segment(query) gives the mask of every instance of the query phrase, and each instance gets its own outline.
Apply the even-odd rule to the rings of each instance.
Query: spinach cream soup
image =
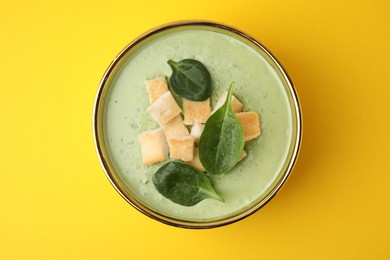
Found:
[[[112,183],[125,199],[142,212],[161,221],[179,226],[200,227],[212,227],[213,223],[226,224],[250,214],[264,204],[280,187],[286,179],[294,163],[299,144],[300,134],[299,108],[293,88],[283,70],[268,52],[251,39],[237,33],[231,28],[211,23],[192,22],[173,25],[152,32],[141,37],[126,48],[116,59],[107,71],[102,81],[95,106],[95,131],[97,148],[103,165]],[[234,94],[244,105],[243,111],[256,111],[260,116],[261,135],[245,144],[247,156],[226,174],[209,176],[215,190],[225,201],[206,199],[191,207],[176,204],[162,196],[153,185],[152,176],[166,161],[147,166],[143,165],[138,135],[143,131],[159,128],[146,109],[150,104],[144,81],[161,76],[169,77],[172,72],[167,60],[194,59],[203,63],[210,72],[212,83],[211,107],[228,88],[231,82],[235,82]]]

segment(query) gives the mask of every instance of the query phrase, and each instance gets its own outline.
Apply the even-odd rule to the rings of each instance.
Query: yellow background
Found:
[[[4,1],[0,1],[0,217],[0,259],[390,259],[390,115],[390,85],[390,2],[386,0],[356,1],[309,1],[305,0],[283,1],[218,0],[178,1],[41,1]],[[258,39],[279,59],[289,73],[299,94],[304,118],[303,141],[299,159],[290,179],[274,199],[260,211],[246,219],[232,225],[210,230],[188,230],[171,227],[152,220],[135,210],[122,199],[112,187],[103,172],[96,155],[92,135],[92,108],[98,84],[106,68],[117,53],[134,38],[150,28],[172,21],[193,18],[214,20],[237,27]]]

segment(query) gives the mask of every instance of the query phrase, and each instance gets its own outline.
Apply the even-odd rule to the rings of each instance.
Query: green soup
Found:
[[[155,33],[144,39],[122,54],[103,84],[104,88],[97,106],[100,110],[98,124],[100,139],[99,145],[103,151],[103,163],[111,176],[115,175],[114,183],[121,194],[137,203],[136,207],[144,208],[170,219],[177,219],[189,222],[210,222],[233,217],[252,209],[267,198],[271,197],[288,175],[296,155],[299,126],[296,99],[286,76],[277,64],[266,52],[248,39],[237,35],[230,31],[211,26],[194,25],[182,27],[175,27]],[[165,198],[157,192],[152,182],[152,176],[164,162],[149,166],[143,166],[138,136],[142,131],[157,129],[158,125],[146,110],[150,103],[144,81],[160,76],[171,76],[171,70],[167,62],[170,59],[178,61],[186,58],[197,59],[209,69],[213,81],[212,107],[223,91],[228,89],[231,82],[235,81],[234,95],[244,104],[244,111],[255,111],[260,115],[262,132],[260,137],[246,143],[245,149],[248,155],[230,172],[222,176],[209,176],[216,191],[224,198],[225,202],[207,199],[192,207],[187,207],[176,204]]]

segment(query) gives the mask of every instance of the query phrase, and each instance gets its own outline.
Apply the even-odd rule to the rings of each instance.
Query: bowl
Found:
[[[136,209],[147,216],[166,224],[180,227],[197,229],[212,228],[234,223],[254,213],[271,200],[287,180],[297,159],[301,140],[301,113],[298,98],[293,85],[286,72],[274,56],[259,42],[247,34],[233,27],[216,22],[195,20],[174,22],[152,29],[131,42],[115,57],[104,74],[97,91],[93,114],[93,126],[95,145],[102,167],[112,185],[124,199]],[[156,189],[152,180],[154,173],[167,161],[143,166],[139,137],[140,132],[155,129],[159,127],[146,110],[150,103],[144,80],[160,77],[169,78],[172,72],[167,60],[195,59],[203,63],[211,75],[213,90],[210,105],[215,106],[217,100],[233,81],[235,82],[234,94],[244,105],[244,111],[254,111],[258,113],[260,120],[261,135],[245,144],[247,156],[236,165],[231,172],[221,175],[213,175],[207,174],[215,190],[224,198],[224,202],[211,199],[206,199],[193,206],[182,206],[162,196]]]

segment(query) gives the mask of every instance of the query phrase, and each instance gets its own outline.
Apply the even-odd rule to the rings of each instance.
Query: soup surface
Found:
[[[143,204],[153,210],[170,217],[193,221],[211,220],[229,216],[244,210],[263,198],[284,173],[282,169],[286,163],[288,152],[292,145],[293,127],[287,93],[280,76],[266,59],[265,55],[237,39],[223,33],[200,29],[189,29],[191,30],[166,31],[148,41],[129,55],[111,82],[105,105],[105,112],[103,117],[105,142],[111,160],[117,173],[129,192]],[[177,61],[187,58],[199,60],[207,67],[211,75],[213,84],[212,106],[214,106],[222,92],[228,89],[231,82],[235,81],[234,95],[244,104],[244,111],[256,111],[260,116],[262,133],[259,137],[246,143],[245,149],[248,155],[230,172],[222,176],[210,176],[215,190],[224,198],[225,202],[207,199],[192,207],[187,207],[176,204],[165,198],[157,192],[152,182],[152,176],[164,162],[149,166],[142,165],[140,146],[137,136],[143,131],[159,128],[146,109],[150,104],[144,81],[160,76],[170,77],[172,71],[167,63],[169,59]]]

